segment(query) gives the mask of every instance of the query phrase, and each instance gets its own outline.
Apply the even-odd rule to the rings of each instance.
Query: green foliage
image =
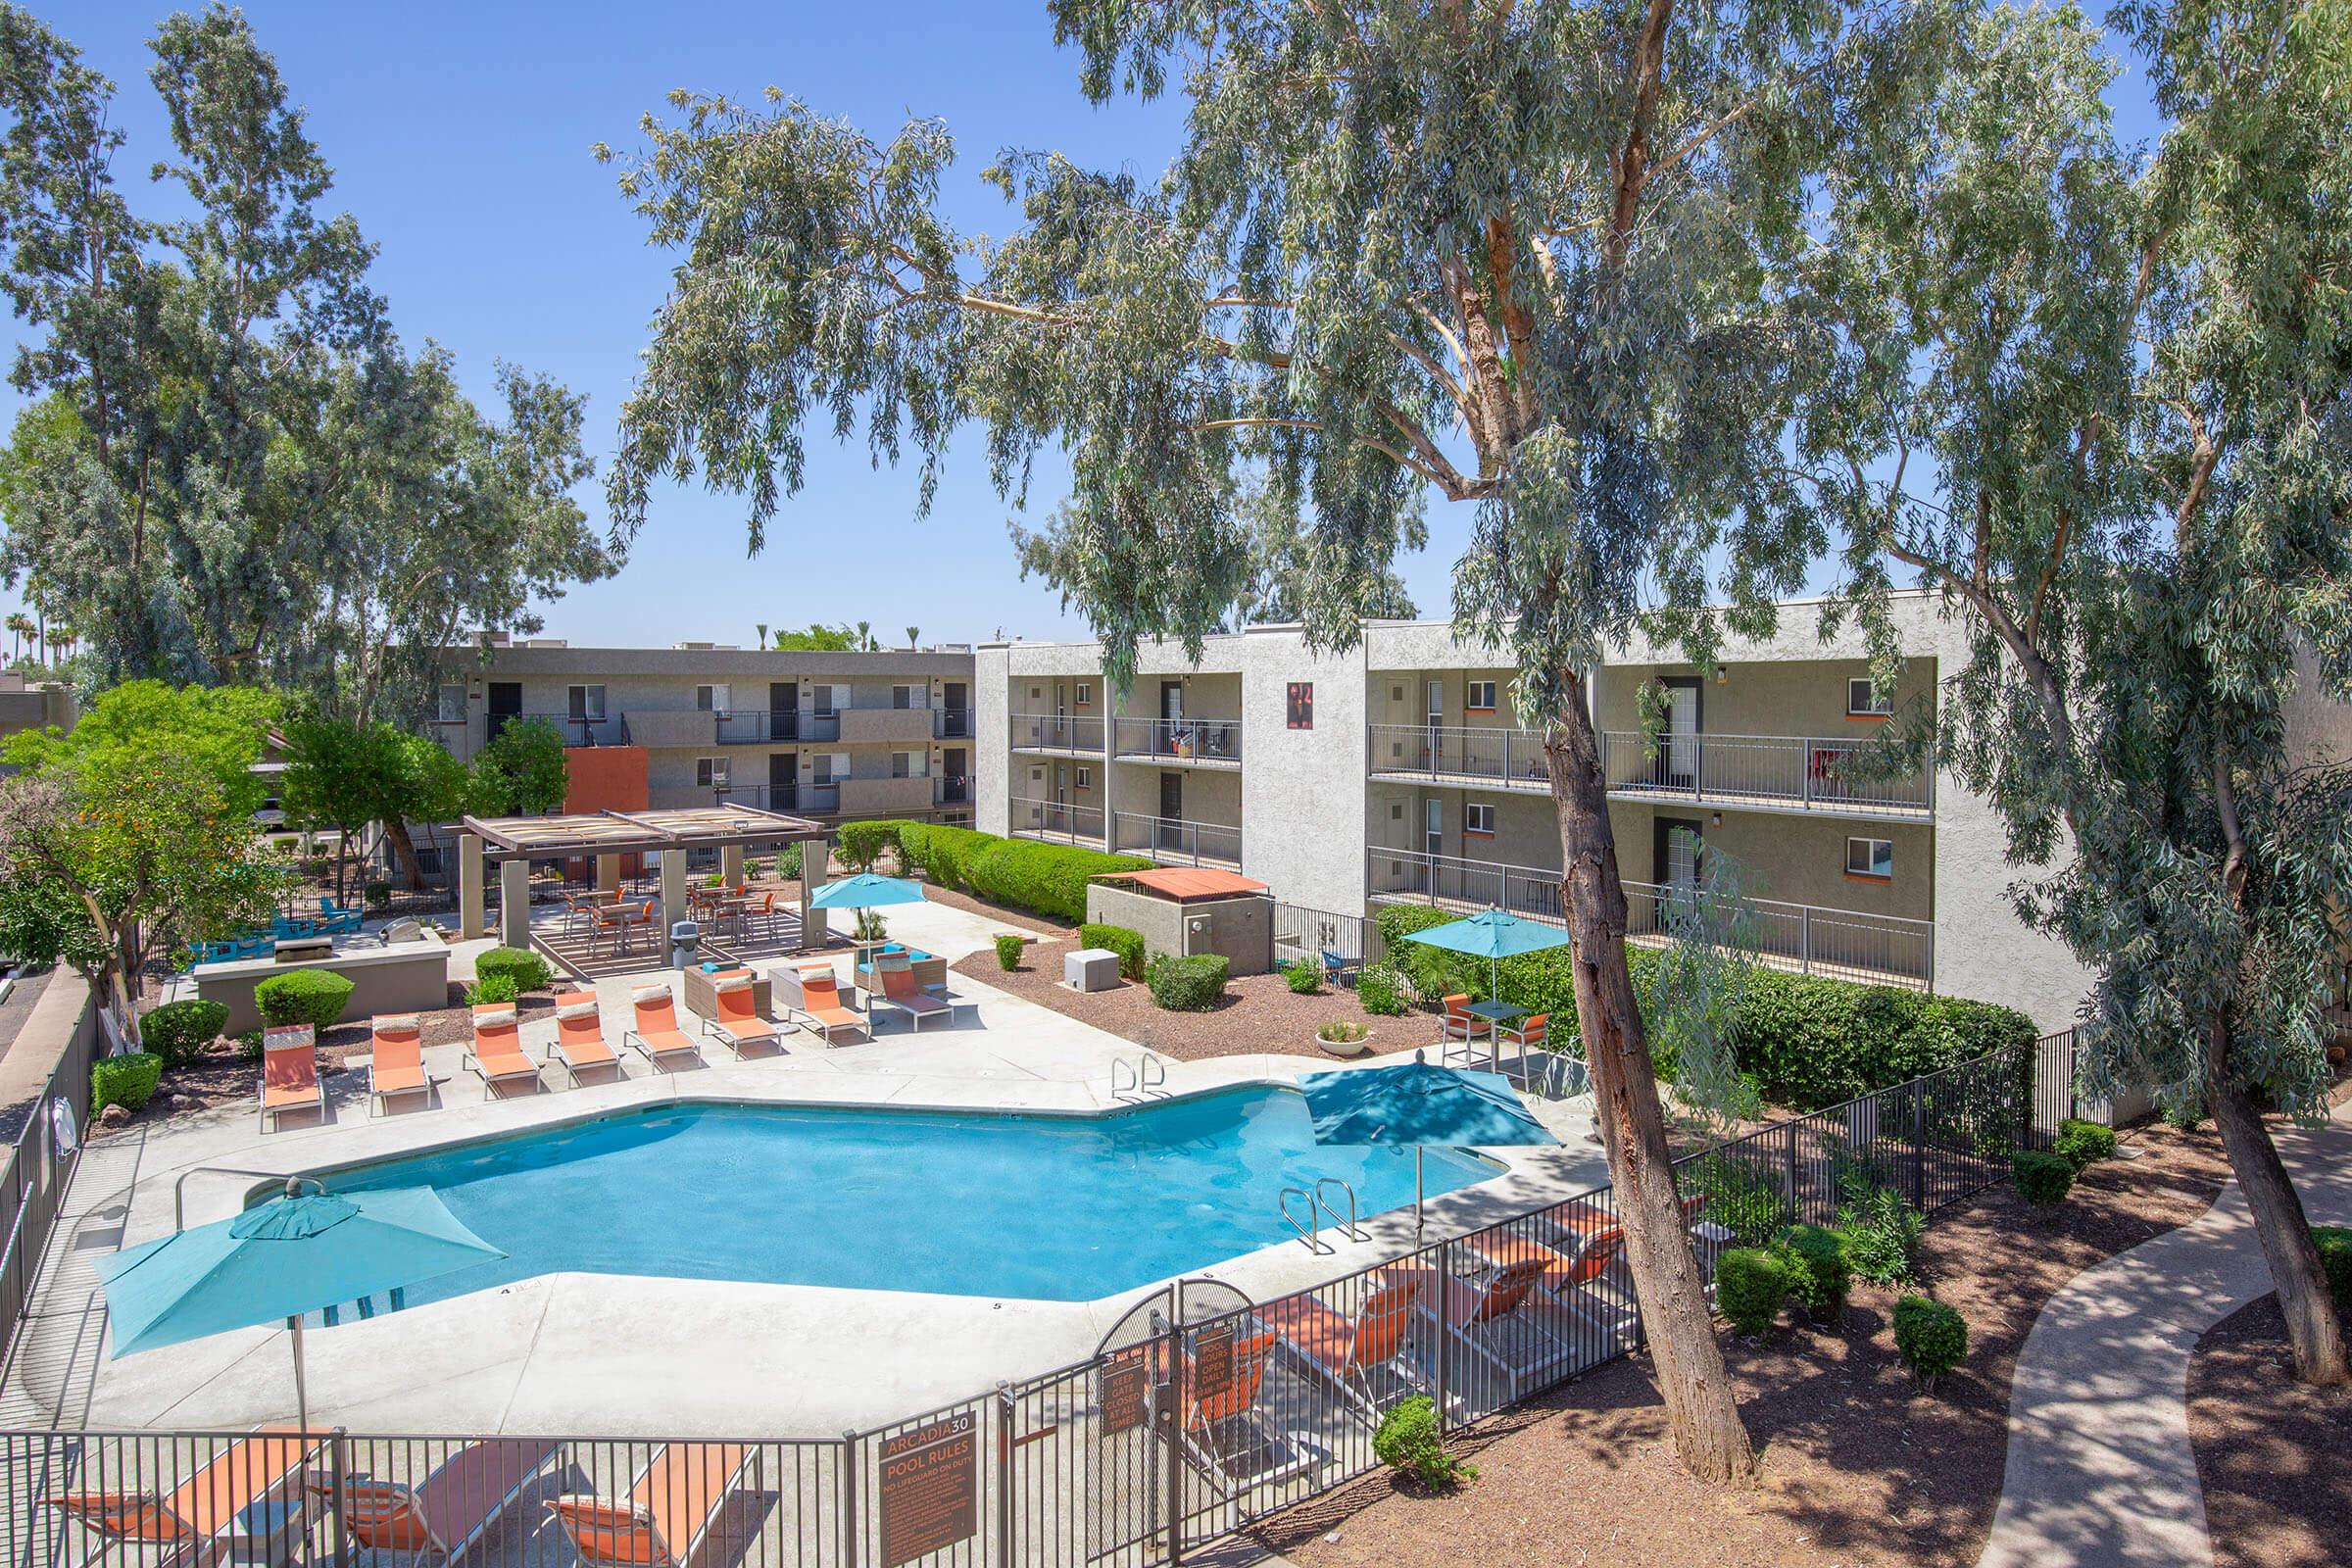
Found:
[[[94,1114],[113,1104],[121,1104],[135,1113],[148,1102],[160,1081],[165,1065],[164,1057],[154,1054],[143,1053],[109,1056],[101,1059],[93,1066],[91,1102]]]
[[[1718,1306],[1735,1330],[1748,1338],[1759,1339],[1769,1333],[1790,1294],[1790,1269],[1783,1255],[1772,1249],[1745,1247],[1725,1250],[1717,1264],[1715,1279]]]
[[[857,872],[870,871],[886,849],[896,852],[900,849],[899,830],[903,824],[895,820],[867,820],[842,824],[838,831],[838,853],[843,862]]]
[[[1293,960],[1283,971],[1289,990],[1296,995],[1314,995],[1321,989],[1323,974],[1320,957],[1309,957]]]
[[[994,947],[1001,970],[1008,972],[1016,970],[1019,966],[1026,947],[1025,939],[1021,935],[1010,933],[1000,933],[994,937]]]
[[[151,1010],[140,1022],[141,1043],[172,1067],[196,1059],[219,1038],[227,1021],[228,1007],[218,1002],[191,998],[165,1004]]]
[[[1937,1380],[1962,1364],[1968,1349],[1968,1327],[1959,1312],[1947,1304],[1917,1295],[1906,1295],[1898,1299],[1891,1314],[1896,1348],[1923,1390],[1932,1392]]]
[[[1802,1224],[1790,1227],[1779,1243],[1788,1271],[1790,1298],[1816,1320],[1835,1322],[1843,1314],[1854,1272],[1846,1257],[1843,1242],[1834,1231]]]
[[[795,841],[779,852],[775,859],[775,873],[779,879],[789,881],[800,880],[803,869],[803,844]]]
[[[1229,974],[1230,960],[1223,955],[1198,955],[1187,956],[1164,954],[1154,956],[1146,967],[1145,978],[1156,1005],[1169,1010],[1205,1011],[1214,1008],[1222,999]]]
[[[1146,958],[1145,940],[1141,933],[1130,928],[1107,923],[1088,922],[1079,927],[1080,947],[1109,951],[1118,955],[1120,974],[1131,981],[1143,979]]]
[[[355,986],[349,978],[324,970],[295,969],[261,980],[254,990],[255,1005],[270,1026],[308,1024],[321,1033],[339,1019]]]
[[[1704,1218],[1726,1229],[1748,1248],[1766,1247],[1788,1226],[1794,1209],[1762,1162],[1718,1149],[1681,1167],[1679,1186],[1685,1199],[1705,1195]]]
[[[226,813],[243,820],[260,808],[267,788],[250,767],[262,759],[269,724],[276,717],[278,703],[271,694],[247,688],[173,687],[158,680],[133,680],[102,693],[83,710],[72,730],[25,730],[0,742],[0,760],[31,772],[70,771],[98,787],[141,775],[163,759],[208,782]]]
[[[832,652],[853,651],[860,646],[854,631],[848,625],[832,626],[813,622],[805,629],[782,629],[773,634],[773,647],[780,651]]]
[[[1153,862],[1140,857],[1111,855],[1071,846],[1013,840],[1001,840],[978,849],[964,869],[971,892],[986,900],[1028,909],[1074,926],[1085,918],[1085,890],[1093,878],[1113,872],[1149,868]]]
[[[936,885],[953,890],[968,890],[967,870],[971,858],[984,847],[1001,841],[994,836],[963,827],[925,823],[905,823],[899,828],[902,852]]]
[[[888,939],[887,918],[880,908],[864,908],[854,911],[853,929],[856,941],[865,944],[880,943]]]
[[[280,796],[289,822],[302,827],[336,830],[341,835],[336,883],[339,896],[349,853],[368,824],[380,821],[404,835],[407,820],[441,821],[459,813],[465,803],[466,769],[442,746],[380,721],[356,725],[327,719],[302,717],[286,726],[288,760]],[[383,889],[381,903],[389,899],[389,884],[373,884]]]
[[[1367,1013],[1384,1016],[1401,1015],[1407,1009],[1405,981],[1395,967],[1386,963],[1367,964],[1357,975],[1355,988],[1358,1001]]]
[[[240,1059],[248,1063],[259,1062],[265,1057],[266,1036],[264,1028],[255,1028],[245,1032],[237,1038],[238,1053]]]
[[[468,1005],[514,1003],[521,994],[521,988],[515,975],[510,971],[501,971],[481,976],[465,991]]]
[[[1841,1200],[1835,1224],[1854,1275],[1875,1284],[1903,1284],[1915,1279],[1927,1219],[1891,1187],[1876,1183],[1860,1172],[1848,1171],[1841,1181]]]
[[[560,810],[564,803],[568,773],[563,737],[554,724],[537,716],[507,722],[498,736],[473,757],[467,791],[469,809],[480,815],[539,814]]]
[[[2011,1159],[2013,1181],[2018,1192],[2030,1202],[2039,1207],[2052,1207],[2065,1200],[2076,1178],[2076,1166],[2056,1152],[2027,1150],[2016,1152]]]
[[[2311,1237],[2337,1310],[2347,1326],[2352,1326],[2352,1228],[2321,1226],[2311,1228]]]
[[[2117,1137],[2112,1129],[2099,1123],[2074,1118],[2065,1118],[2053,1145],[2053,1152],[2065,1159],[2078,1172],[2096,1162],[2116,1157]]]
[[[370,880],[365,884],[362,891],[365,903],[369,909],[380,911],[389,904],[393,889],[388,881]]]
[[[517,994],[546,990],[553,984],[554,968],[545,956],[533,951],[505,947],[496,947],[482,953],[475,958],[475,972],[479,979],[487,980],[496,975],[511,976]]]
[[[38,965],[63,962],[89,976],[98,973],[111,956],[105,936],[90,920],[86,907],[68,884],[55,878],[32,875],[0,876],[0,958],[12,963]]]
[[[1477,1470],[1448,1451],[1432,1398],[1417,1394],[1398,1402],[1383,1415],[1372,1440],[1375,1456],[1381,1463],[1407,1474],[1432,1491],[1448,1491],[1466,1477],[1475,1477]]]

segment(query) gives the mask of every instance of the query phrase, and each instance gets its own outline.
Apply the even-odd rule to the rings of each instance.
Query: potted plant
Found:
[[[1369,1050],[1371,1027],[1368,1023],[1351,1020],[1336,1020],[1318,1026],[1315,1039],[1320,1050],[1335,1056],[1351,1057],[1362,1055]]]

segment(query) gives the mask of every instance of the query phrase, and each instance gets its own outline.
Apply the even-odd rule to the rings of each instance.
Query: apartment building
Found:
[[[662,649],[585,648],[541,638],[493,646],[485,658],[470,647],[450,649],[430,729],[461,760],[469,759],[510,723],[536,717],[554,724],[571,750],[572,808],[662,808],[731,801],[823,820],[891,816],[968,822],[971,813],[973,656],[968,646],[853,653],[783,652],[689,642]]]
[[[1515,728],[1508,659],[1495,647],[1457,642],[1448,623],[1373,623],[1347,654],[1310,651],[1297,627],[1261,627],[1210,640],[1198,665],[1173,645],[1147,647],[1130,692],[1108,691],[1095,644],[982,644],[974,661],[975,826],[1243,870],[1296,905],[1355,913],[1400,901],[1558,918],[1560,848],[1539,736]],[[1872,692],[1863,646],[1850,629],[1824,643],[1814,606],[1790,604],[1771,639],[1735,644],[1707,678],[1667,650],[1633,644],[1588,673],[1635,941],[1662,941],[1674,898],[1693,886],[1710,852],[1738,861],[1758,953],[1781,967],[2002,1001],[2056,1028],[2071,1022],[2086,977],[2066,951],[2019,924],[2006,891],[2016,877],[1995,813],[1939,768],[1881,777],[1857,754],[1915,696],[1931,701],[1963,655],[1959,631],[1927,597],[1898,603],[1906,662],[1894,694]],[[1640,713],[1643,686],[1665,707],[1664,733],[1648,741]]]

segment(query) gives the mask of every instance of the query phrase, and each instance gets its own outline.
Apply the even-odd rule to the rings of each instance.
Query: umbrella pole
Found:
[[[1416,1230],[1416,1243],[1421,1242],[1423,1229],[1423,1147],[1417,1144],[1414,1146],[1415,1157],[1416,1189],[1415,1208]]]
[[[301,1315],[289,1316],[291,1332],[294,1373],[298,1411],[298,1431],[307,1436],[309,1429],[305,1374],[303,1329]]]

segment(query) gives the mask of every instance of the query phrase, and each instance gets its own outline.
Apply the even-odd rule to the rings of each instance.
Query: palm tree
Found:
[[[27,643],[35,631],[34,622],[22,610],[12,612],[5,618],[5,628],[14,640],[14,653],[21,658]]]
[[[856,623],[854,647],[865,651],[873,651],[876,645],[871,633],[869,622],[861,620]]]
[[[757,623],[757,630],[758,634],[755,646],[760,649],[765,649],[768,645],[768,628],[766,623]]]
[[[909,626],[906,628],[908,641],[908,651],[916,651],[919,640],[919,627]]]

